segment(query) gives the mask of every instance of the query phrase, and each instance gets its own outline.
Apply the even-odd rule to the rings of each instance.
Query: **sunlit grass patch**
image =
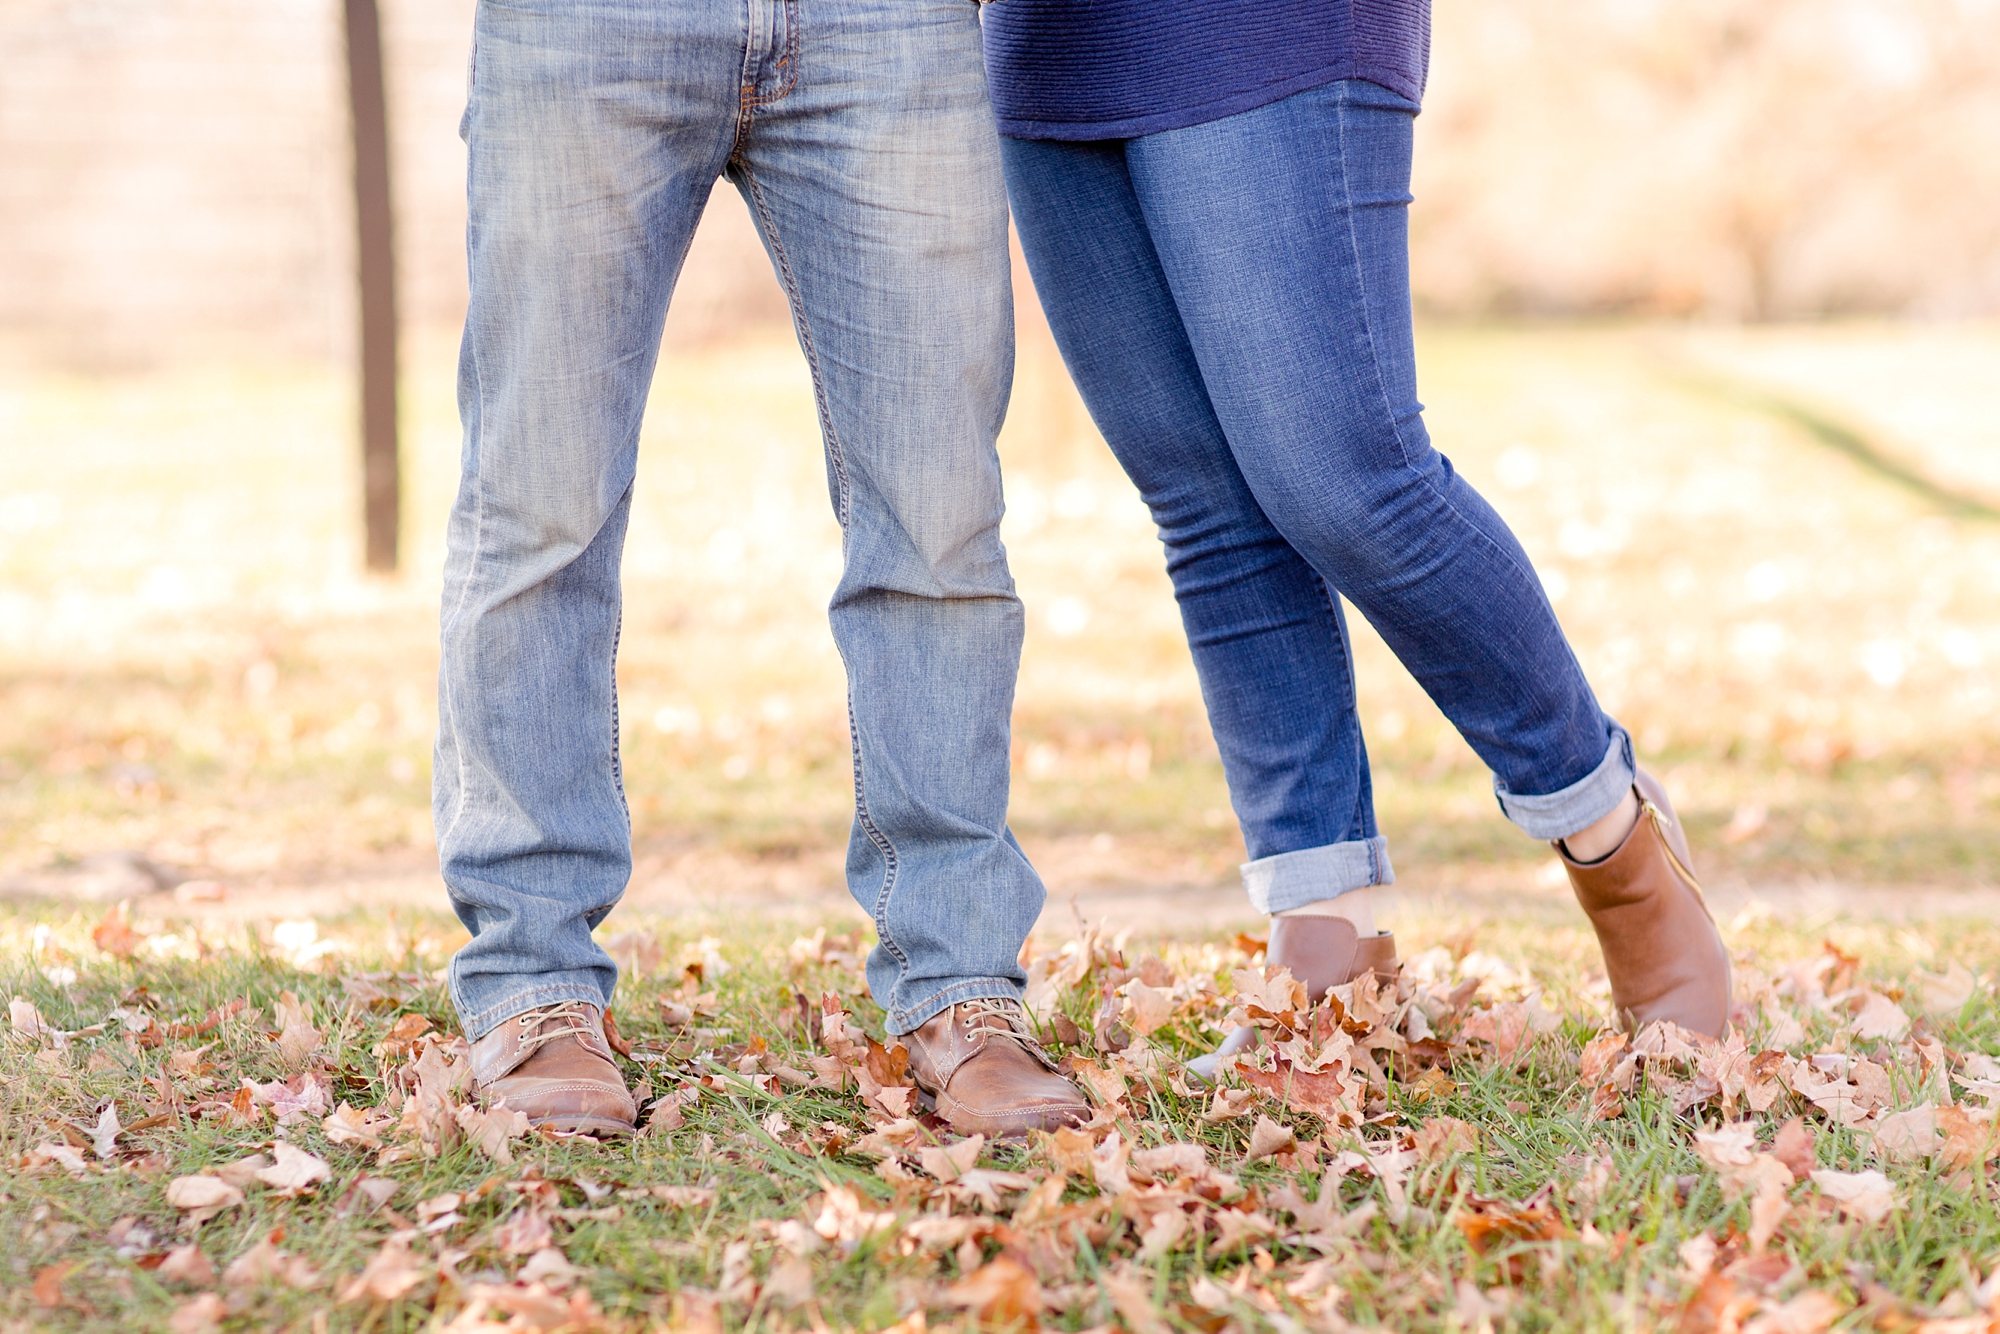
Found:
[[[1738,964],[1738,1034],[1726,1045],[1605,1033],[1606,998],[1587,933],[1531,919],[1399,921],[1407,968],[1396,989],[1342,988],[1337,1005],[1272,1021],[1263,1056],[1216,1092],[1188,1083],[1179,1062],[1213,1042],[1249,989],[1276,1005],[1289,984],[1262,971],[1255,940],[1078,940],[1030,951],[1030,1000],[1100,1109],[1091,1127],[1013,1146],[954,1140],[910,1099],[858,970],[868,941],[839,921],[801,937],[794,927],[617,921],[605,938],[627,972],[613,1007],[651,1123],[638,1139],[605,1144],[525,1135],[467,1101],[439,970],[459,934],[443,919],[362,915],[305,930],[222,933],[84,917],[14,915],[4,925],[12,1022],[1,1058],[2,1223],[14,1234],[4,1314],[48,1328],[501,1328],[916,1328],[928,1324],[1222,1330],[1652,1327],[1798,1329],[1986,1316],[2000,1241],[1990,1170],[2000,1024],[1990,985],[2000,934],[1985,922],[1902,929],[1856,921],[1790,925],[1747,913],[1729,932]]]

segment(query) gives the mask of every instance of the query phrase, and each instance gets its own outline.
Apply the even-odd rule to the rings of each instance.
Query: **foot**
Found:
[[[1093,1111],[1078,1087],[1059,1073],[1034,1036],[1020,1004],[1013,1000],[979,999],[959,1002],[901,1038],[910,1053],[910,1072],[927,1103],[961,1135],[982,1134],[995,1138],[1020,1136],[1031,1130],[1051,1130],[1088,1121]]]
[[[602,1010],[585,1002],[569,1002],[528,1010],[501,1023],[472,1046],[473,1089],[488,1101],[503,1100],[509,1108],[527,1115],[531,1126],[598,1135],[632,1134],[638,1112],[606,1041]]]
[[[1382,932],[1362,937],[1352,922],[1339,917],[1273,917],[1266,953],[1266,966],[1288,968],[1294,977],[1307,986],[1309,1004],[1317,1004],[1332,987],[1350,982],[1371,971],[1385,978],[1393,977],[1398,969],[1393,933]],[[1190,1061],[1187,1070],[1204,1083],[1213,1083],[1217,1072],[1239,1052],[1256,1045],[1258,1029],[1247,1026],[1230,1031],[1216,1051]]]
[[[1638,773],[1633,787],[1641,807],[1639,820],[1615,851],[1595,862],[1577,862],[1560,841],[1556,845],[1576,896],[1591,921],[1599,940],[1620,1024],[1632,1030],[1662,1018],[1698,1034],[1720,1038],[1727,1030],[1731,991],[1729,959],[1693,871],[1685,835],[1662,786],[1647,773]]]

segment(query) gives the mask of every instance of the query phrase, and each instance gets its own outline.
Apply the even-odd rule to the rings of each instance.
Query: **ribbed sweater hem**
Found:
[[[1038,121],[995,115],[1000,132],[1010,138],[1076,141],[1134,138],[1199,125],[1264,106],[1312,88],[1349,78],[1371,82],[1419,103],[1423,88],[1400,71],[1351,61],[1338,61],[1284,80],[1193,106],[1106,121]]]

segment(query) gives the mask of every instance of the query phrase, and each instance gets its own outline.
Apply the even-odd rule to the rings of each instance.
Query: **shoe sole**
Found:
[[[533,1129],[548,1129],[564,1134],[585,1134],[595,1136],[631,1136],[638,1131],[634,1125],[605,1118],[591,1117],[551,1117],[530,1122]]]

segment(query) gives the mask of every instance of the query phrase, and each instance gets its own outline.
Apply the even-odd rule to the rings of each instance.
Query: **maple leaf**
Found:
[[[1878,1039],[1898,1039],[1908,1031],[1911,1021],[1907,1013],[1888,998],[1870,990],[1860,1000],[1856,1015],[1849,1028],[1855,1036],[1865,1040]]]
[[[283,1196],[295,1196],[310,1192],[331,1176],[331,1167],[327,1162],[284,1141],[279,1141],[273,1146],[274,1164],[255,1173],[256,1179]]]
[[[1872,1170],[1852,1173],[1821,1169],[1812,1171],[1810,1175],[1815,1187],[1825,1196],[1835,1202],[1842,1212],[1872,1224],[1881,1222],[1897,1205],[1893,1186],[1881,1172]]]
[[[381,1060],[405,1058],[414,1048],[419,1038],[434,1029],[433,1023],[426,1015],[410,1013],[401,1016],[380,1041],[371,1048],[371,1054]]]
[[[303,1258],[289,1255],[277,1246],[276,1240],[283,1233],[275,1233],[258,1242],[223,1270],[221,1278],[224,1285],[236,1287],[252,1287],[268,1282],[278,1282],[297,1290],[308,1290],[320,1286],[324,1281]]]
[[[93,1148],[99,1160],[112,1161],[117,1157],[116,1139],[123,1131],[117,1116],[115,1102],[106,1104],[92,1133]]]
[[[511,1166],[514,1160],[507,1141],[530,1134],[530,1123],[527,1114],[508,1108],[503,1100],[495,1102],[491,1108],[482,1110],[469,1104],[461,1104],[455,1111],[454,1119],[469,1141],[500,1166]]]
[[[1062,1176],[1089,1176],[1092,1150],[1096,1141],[1089,1131],[1068,1127],[1062,1127],[1052,1132],[1038,1132],[1034,1138],[1039,1155]]]
[[[1152,1264],[1172,1251],[1190,1231],[1190,1219],[1180,1208],[1168,1208],[1155,1213],[1146,1223],[1140,1234],[1139,1259]]]
[[[1205,1122],[1214,1123],[1236,1118],[1248,1113],[1253,1109],[1255,1101],[1255,1091],[1222,1088],[1218,1087],[1215,1091],[1210,1107],[1201,1115]]]
[[[1297,1070],[1286,1061],[1275,1061],[1273,1070],[1265,1071],[1246,1064],[1240,1056],[1233,1070],[1243,1082],[1294,1109],[1309,1112],[1333,1126],[1350,1127],[1359,1123],[1363,1117],[1362,1100],[1366,1084],[1351,1075],[1344,1079],[1339,1071],[1331,1070],[1312,1073]]]
[[[339,1302],[347,1303],[365,1299],[385,1303],[398,1300],[428,1277],[430,1271],[411,1258],[408,1234],[400,1232],[389,1236],[359,1274],[343,1285],[338,1297]]]
[[[1626,1034],[1617,1030],[1608,1030],[1599,1033],[1586,1044],[1578,1058],[1579,1076],[1586,1085],[1595,1086],[1604,1083],[1629,1049],[1629,1041]]]
[[[291,991],[282,991],[276,1003],[275,1011],[281,1031],[277,1040],[280,1058],[286,1070],[295,1072],[301,1069],[321,1045],[323,1034],[310,1023],[310,1011]]]
[[[1873,1127],[1872,1148],[1876,1155],[1885,1161],[1895,1163],[1913,1163],[1927,1160],[1942,1147],[1943,1139],[1938,1127],[1937,1109],[1932,1104],[1923,1104],[1904,1111],[1880,1117]]]
[[[86,1303],[64,1291],[63,1285],[69,1273],[76,1268],[77,1262],[72,1260],[49,1265],[38,1272],[31,1285],[31,1294],[37,1305],[47,1309],[67,1308],[94,1315],[94,1310]]]
[[[1933,974],[1920,971],[1914,975],[1919,987],[1920,1004],[1925,1013],[1941,1017],[1954,1015],[1962,1011],[1976,989],[1977,983],[1975,976],[1956,960],[1950,962],[1944,974]]]
[[[979,1321],[1031,1329],[1039,1328],[1039,1318],[1044,1306],[1043,1290],[1033,1271],[1016,1259],[1002,1253],[944,1290],[943,1297],[946,1304],[969,1310]]]
[[[1171,989],[1151,986],[1137,977],[1125,983],[1119,990],[1125,1001],[1121,1011],[1121,1020],[1130,1032],[1141,1037],[1152,1034],[1171,1020],[1175,1007],[1175,1002]]]
[[[1754,1318],[1744,1326],[1744,1334],[1821,1334],[1849,1308],[1831,1294],[1818,1290],[1808,1290],[1780,1304],[1768,1305]]]
[[[1289,1126],[1281,1125],[1260,1113],[1253,1127],[1245,1161],[1252,1162],[1281,1153],[1294,1153],[1298,1148],[1298,1142],[1295,1134]]]
[[[1435,1162],[1455,1154],[1472,1154],[1478,1152],[1479,1140],[1477,1129],[1469,1123],[1454,1117],[1438,1116],[1427,1121],[1417,1128],[1411,1145],[1421,1163]]]
[[[127,903],[121,900],[91,930],[90,937],[94,945],[105,953],[121,959],[130,960],[144,941],[129,925]]]
[[[1800,1117],[1794,1116],[1780,1126],[1773,1144],[1772,1155],[1786,1166],[1796,1181],[1806,1180],[1816,1163],[1815,1136]]]
[[[1527,1008],[1518,1002],[1496,1004],[1465,1016],[1459,1030],[1462,1038],[1469,1041],[1481,1041],[1493,1046],[1495,1058],[1504,1063],[1512,1061],[1533,1035]]]
[[[1453,1214],[1453,1221],[1475,1251],[1482,1255],[1499,1246],[1513,1243],[1561,1240],[1571,1236],[1569,1229],[1552,1210],[1539,1205],[1519,1206],[1502,1201],[1472,1197]]]
[[[553,1244],[553,1233],[547,1218],[532,1204],[519,1209],[500,1224],[493,1234],[495,1244],[503,1254],[511,1256],[526,1256]]]
[[[815,1233],[828,1241],[837,1243],[851,1254],[863,1240],[878,1233],[893,1229],[896,1219],[895,1213],[873,1210],[865,1207],[859,1193],[851,1186],[835,1186],[828,1182],[823,1182],[822,1210],[813,1225]]]
[[[1126,1261],[1113,1268],[1105,1271],[1098,1278],[1104,1291],[1133,1334],[1170,1334],[1171,1328],[1162,1317],[1153,1301],[1154,1286],[1151,1271],[1141,1270]]]
[[[245,1197],[242,1190],[215,1176],[197,1174],[179,1177],[169,1182],[165,1192],[166,1202],[172,1207],[185,1212],[189,1226],[198,1226],[226,1209],[243,1204]]]
[[[1757,1182],[1750,1207],[1751,1225],[1749,1235],[1752,1255],[1762,1255],[1783,1221],[1793,1211],[1786,1195],[1792,1179],[1790,1173],[1773,1155],[1758,1155],[1758,1162],[1775,1165],[1776,1171],[1765,1170]]]
[[[155,1278],[164,1282],[178,1282],[194,1287],[206,1287],[215,1283],[217,1276],[212,1264],[195,1243],[190,1242],[171,1249],[153,1272]]]
[[[1976,1120],[1962,1108],[1953,1103],[1937,1108],[1936,1117],[1937,1128],[1944,1134],[1944,1142],[1939,1151],[1940,1158],[1946,1167],[1954,1171],[1980,1167],[2000,1149],[2000,1142],[1996,1142],[1996,1127],[1990,1122]]]
[[[1070,1073],[1090,1094],[1099,1107],[1111,1107],[1127,1095],[1130,1088],[1121,1070],[1098,1065],[1093,1062],[1078,1062],[1072,1066]]]
[[[222,1320],[228,1313],[227,1304],[221,1296],[212,1292],[195,1294],[177,1307],[167,1321],[168,1334],[211,1334],[220,1329]]]
[[[343,1100],[332,1114],[323,1119],[322,1127],[329,1140],[336,1144],[350,1144],[366,1149],[377,1149],[382,1147],[385,1137],[395,1125],[397,1119],[380,1109],[356,1109]]]
[[[942,1182],[954,1181],[974,1168],[986,1142],[984,1136],[976,1134],[947,1147],[924,1146],[918,1150],[919,1161],[924,1170]]]

